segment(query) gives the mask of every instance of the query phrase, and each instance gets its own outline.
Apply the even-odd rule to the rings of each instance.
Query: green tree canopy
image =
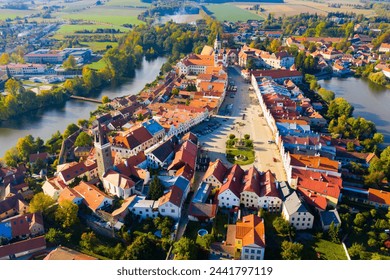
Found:
[[[147,234],[143,234],[135,238],[133,243],[127,247],[123,255],[123,258],[129,260],[143,260],[160,259],[164,258],[164,252],[159,241],[151,232]]]
[[[63,67],[68,70],[71,69],[72,69],[76,68],[77,64],[75,57],[72,55],[70,55],[63,63]]]
[[[69,228],[76,224],[78,220],[77,213],[78,215],[78,206],[72,202],[68,200],[64,200],[59,203],[59,207],[57,209],[55,213],[55,220],[61,224],[63,228]]]
[[[176,254],[175,255],[175,259],[180,260],[191,260],[196,259],[197,252],[197,248],[195,242],[189,238],[183,237],[178,242],[174,243],[172,253]]]
[[[283,241],[281,246],[282,250],[281,255],[283,260],[301,260],[301,257],[303,249],[303,245],[299,243],[286,241]]]
[[[92,137],[88,134],[86,132],[82,131],[78,136],[75,141],[74,145],[78,147],[89,146],[91,146],[93,142]]]
[[[35,194],[31,201],[30,200],[29,210],[31,213],[40,212],[47,213],[48,208],[52,206],[55,202],[51,197],[41,192],[42,193]]]
[[[148,195],[149,199],[156,200],[158,200],[164,193],[164,188],[161,182],[157,176],[158,175],[155,175],[152,180],[149,186],[149,190]]]
[[[71,123],[73,124],[69,124],[65,130],[63,136],[64,139],[68,138],[71,135],[75,132],[79,130],[79,127],[75,124]]]

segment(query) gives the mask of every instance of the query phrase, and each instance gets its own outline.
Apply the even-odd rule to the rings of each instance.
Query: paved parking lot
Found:
[[[215,161],[218,157],[225,164],[229,166],[233,165],[227,161],[225,153],[226,142],[228,135],[232,133],[239,137],[245,134],[249,134],[254,143],[255,154],[256,158],[254,165],[261,171],[265,171],[269,169],[276,174],[277,180],[286,180],[286,176],[281,161],[280,155],[276,145],[268,142],[274,140],[273,136],[262,114],[261,108],[254,93],[249,91],[250,84],[246,83],[236,68],[228,68],[229,80],[233,81],[237,88],[237,91],[232,98],[227,94],[218,115],[212,117],[209,121],[195,127],[192,131],[197,134],[203,149],[207,151],[211,161]],[[246,165],[242,169],[248,169],[253,165]],[[225,110],[230,107],[230,110]]]

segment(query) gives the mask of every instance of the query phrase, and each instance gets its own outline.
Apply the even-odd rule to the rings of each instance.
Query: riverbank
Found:
[[[390,145],[390,110],[388,110],[388,104],[390,104],[390,90],[384,87],[371,82],[363,78],[350,77],[344,78],[333,77],[331,78],[317,80],[320,86],[328,90],[335,92],[336,97],[343,97],[355,108],[353,114],[354,118],[360,116],[375,123],[378,131],[384,135],[386,145]]]
[[[50,138],[52,134],[58,131],[63,132],[69,123],[76,123],[80,119],[89,119],[91,111],[96,110],[98,104],[76,100],[69,100],[64,104],[55,108],[44,108],[28,113],[23,116],[0,123],[0,158],[4,155],[5,151],[14,146],[19,138],[23,137],[29,134],[44,139]],[[109,86],[91,95],[92,98],[100,99],[105,95],[112,99],[113,98],[128,95],[134,95],[139,93],[147,83],[151,83],[158,75],[163,64],[167,61],[167,57],[160,57],[149,61],[144,58],[139,68],[135,70],[134,78],[130,78],[120,85],[113,86]]]

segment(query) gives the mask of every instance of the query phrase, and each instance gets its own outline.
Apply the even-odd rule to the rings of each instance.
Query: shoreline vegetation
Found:
[[[122,84],[126,79],[134,76],[135,69],[140,66],[143,58],[150,59],[165,56],[169,57],[167,62],[160,68],[163,74],[171,69],[171,63],[177,60],[198,48],[204,44],[211,42],[213,36],[222,30],[220,23],[215,21],[210,17],[204,21],[210,28],[210,33],[208,37],[200,35],[206,30],[201,30],[188,24],[178,24],[171,22],[166,23],[163,27],[157,26],[152,27],[144,25],[136,27],[126,35],[119,39],[119,45],[108,50],[102,58],[105,63],[104,67],[98,70],[91,69],[88,65],[82,68],[82,78],[78,77],[66,80],[62,86],[55,86],[50,90],[43,91],[38,95],[33,91],[25,89],[20,81],[14,79],[10,79],[5,83],[5,88],[8,93],[6,96],[0,96],[0,121],[5,121],[24,113],[46,107],[60,105],[64,103],[68,100],[70,95],[75,95],[89,97],[93,91],[99,90],[110,84]]]

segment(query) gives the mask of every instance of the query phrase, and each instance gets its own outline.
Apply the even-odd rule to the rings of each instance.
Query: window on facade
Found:
[[[249,253],[249,249],[245,249],[245,253]]]
[[[308,221],[311,221],[311,218],[308,218]]]
[[[161,209],[161,212],[165,212],[165,209]]]
[[[297,221],[300,221],[300,218],[297,218]]]
[[[304,223],[302,223],[302,226],[304,226]]]
[[[310,225],[310,223],[307,223],[308,228]]]
[[[304,221],[307,219],[305,218],[301,219]]]
[[[248,259],[248,255],[245,255],[244,258],[247,259]]]
[[[171,209],[171,213],[175,213],[175,209]]]
[[[253,260],[254,260],[254,256],[251,256],[250,259]]]
[[[256,260],[260,260],[260,256],[258,256],[257,255]]]
[[[293,217],[292,220],[293,221],[296,219]]]

